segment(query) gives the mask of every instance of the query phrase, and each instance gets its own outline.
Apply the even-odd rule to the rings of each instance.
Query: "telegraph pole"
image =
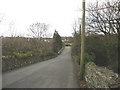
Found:
[[[85,50],[85,0],[83,0],[82,3],[82,22],[81,35],[81,53],[80,58],[81,56],[80,63],[80,79],[83,80],[84,78],[84,59],[85,55],[84,50],[85,52],[84,48]]]

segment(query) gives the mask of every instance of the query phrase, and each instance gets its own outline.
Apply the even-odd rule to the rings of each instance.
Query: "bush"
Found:
[[[50,38],[47,40],[50,40],[50,42],[46,42],[44,39],[40,40],[36,38],[32,38],[18,37],[3,37],[2,40],[2,55],[4,56],[8,54],[9,53],[14,53],[12,52],[21,53],[25,53],[29,51],[43,53],[48,52],[52,52],[52,46],[53,48],[52,42]]]
[[[26,58],[32,56],[33,52],[32,54],[32,51],[29,51],[25,53],[20,53],[14,52],[8,53],[6,56],[12,57],[13,56],[17,58]]]
[[[94,53],[95,58],[94,62],[98,65],[103,66],[107,66],[107,62],[108,58],[107,57],[107,53],[105,45],[103,39],[102,41],[102,36],[98,35],[90,35],[92,36],[87,36],[86,39],[85,46],[86,44],[85,48],[85,52],[87,52],[90,56],[92,52],[93,55]]]
[[[103,66],[107,67],[117,73],[119,73],[118,70],[119,66],[118,68],[118,47],[120,47],[120,44],[118,44],[118,39],[117,35],[101,35],[96,34],[92,35],[86,36],[85,41],[85,63],[90,62],[94,62],[96,65]],[[74,35],[74,41],[72,45],[72,56],[74,56],[75,57],[77,62],[79,63],[80,59],[80,34],[78,33]]]
[[[44,54],[46,55],[44,56],[52,56],[56,54],[53,52],[48,52]]]
[[[95,58],[95,57],[94,53],[88,54],[89,53],[85,53],[85,64],[89,62],[94,62]],[[78,64],[80,65],[80,55],[76,55],[78,56],[74,56],[75,59]]]
[[[108,63],[107,61],[108,65],[108,68],[118,73],[119,73],[118,68],[119,68],[118,65],[118,48],[119,46],[118,41],[118,37],[115,35],[110,35],[106,36],[106,38],[104,40],[105,44],[104,42],[106,48],[107,54],[108,61],[107,59]]]
[[[80,47],[81,43],[79,42],[81,42],[80,38],[80,34],[79,33],[75,33],[74,36],[74,37],[71,50],[72,51],[71,54],[73,56],[79,56],[80,54]]]
[[[85,63],[90,62],[94,62],[95,60],[95,54],[93,53],[87,54],[89,53],[85,53]]]
[[[56,53],[60,52],[59,51],[62,47],[63,46],[62,39],[58,32],[55,30],[53,37],[53,51]]]
[[[95,63],[90,61],[89,63],[88,61],[86,65],[95,66],[96,64]]]
[[[71,46],[71,43],[65,43],[65,46]]]
[[[50,52],[42,53],[35,53],[31,51],[29,51],[25,53],[20,53],[12,52],[7,54],[6,56],[13,57],[20,58],[22,58],[20,59],[29,57],[34,56],[40,56],[42,58],[52,56],[56,55],[55,54],[54,52]]]
[[[80,65],[80,56],[75,56],[75,59],[78,65]]]

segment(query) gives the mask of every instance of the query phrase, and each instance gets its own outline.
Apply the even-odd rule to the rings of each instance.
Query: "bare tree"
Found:
[[[72,28],[73,28],[74,32],[76,32],[78,27],[77,24],[77,22],[75,21]]]
[[[4,17],[4,15],[0,14],[0,23],[1,23]]]
[[[11,37],[16,37],[17,35],[16,36],[16,31],[14,25],[15,25],[14,21],[11,21],[9,24],[9,29],[8,29]]]
[[[44,52],[42,50],[46,48],[47,48],[46,45],[45,38],[47,35],[48,25],[44,23],[37,23],[39,22],[35,23],[31,25],[30,26],[28,30],[29,30],[30,34],[29,36],[32,36],[34,39],[32,43],[36,43],[34,45],[35,50],[38,50],[38,52]]]
[[[31,34],[29,35],[32,36],[32,37],[40,39],[45,37],[46,35],[47,29],[48,31],[48,25],[44,23],[35,23],[31,25],[30,26],[28,30],[29,30]]]
[[[81,34],[81,17],[79,20],[78,18],[78,22],[76,21],[75,20],[72,27],[74,31],[73,36],[76,32],[77,33]]]
[[[87,22],[87,26],[89,31],[93,31],[98,33],[102,33],[101,32],[105,34],[105,35],[108,34],[118,34],[120,30],[120,1],[118,0],[114,0],[110,2],[110,1],[105,2],[102,4],[101,5],[97,2],[94,4],[89,5],[89,8],[87,10],[89,15],[90,16],[86,18]]]

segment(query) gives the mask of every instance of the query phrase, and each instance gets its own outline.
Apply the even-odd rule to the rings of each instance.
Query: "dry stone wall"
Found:
[[[85,79],[87,83],[88,88],[116,88],[120,87],[120,79],[118,74],[113,72],[112,70],[108,70],[108,69],[104,67],[100,67],[95,65],[86,65],[85,68],[86,69],[85,74]]]
[[[6,57],[2,58],[2,72],[8,71],[18,68],[30,65],[36,63],[46,60],[56,57],[56,55],[52,55],[54,56],[50,56],[42,58],[39,56],[34,56],[22,59],[19,59],[14,57],[8,58]]]

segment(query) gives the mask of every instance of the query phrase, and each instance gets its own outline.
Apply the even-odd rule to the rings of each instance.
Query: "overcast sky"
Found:
[[[0,0],[0,19],[3,15],[4,16],[1,23],[0,24],[0,35],[8,36],[11,34],[9,33],[15,33],[18,35],[24,35],[28,34],[28,30],[27,30],[32,23],[40,22],[43,23],[43,22],[49,24],[49,33],[52,35],[55,29],[58,31],[61,36],[71,36],[73,32],[72,28],[72,24],[73,24],[75,20],[77,20],[78,17],[81,17],[81,13],[79,10],[79,8],[82,8],[82,0]],[[86,0],[86,2],[92,2],[96,0],[94,0]],[[11,32],[10,30],[10,26],[13,30],[14,28],[14,32],[13,31]]]

